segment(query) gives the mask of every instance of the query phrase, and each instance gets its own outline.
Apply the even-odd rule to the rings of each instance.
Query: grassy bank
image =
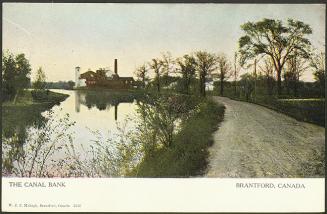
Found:
[[[15,103],[11,101],[7,101],[2,104],[2,125],[3,129],[2,129],[4,137],[10,137],[15,133],[19,133],[24,131],[26,126],[33,124],[35,122],[42,120],[41,112],[45,111],[51,108],[55,105],[58,104],[67,98],[69,95],[62,94],[49,91],[46,97],[41,100],[34,100],[30,90],[25,90],[20,92],[17,98]]]
[[[281,113],[285,114],[298,120],[315,124],[321,126],[325,126],[325,99],[279,99],[275,97],[269,96],[258,96],[255,100],[253,99],[247,101],[249,102],[264,106],[271,109]],[[246,101],[246,99],[237,97],[229,96],[230,98],[242,101]]]
[[[224,92],[224,96],[237,100],[241,101],[245,101],[261,105],[281,113],[285,114],[298,120],[315,124],[321,126],[325,126],[325,98],[306,98],[294,97],[285,95],[279,98],[273,95],[269,95],[265,94],[263,89],[258,89],[256,97],[252,94],[248,99],[242,94],[238,93],[235,96],[233,88],[226,87]],[[216,89],[210,94],[220,96]]]
[[[173,144],[169,147],[163,147],[155,151],[150,154],[146,154],[142,162],[127,176],[146,177],[184,177],[199,176],[204,174],[207,165],[208,149],[213,143],[212,135],[214,131],[218,129],[218,125],[222,121],[224,113],[224,106],[216,104],[216,103],[210,100],[206,100],[200,104],[199,111],[193,116],[182,122],[181,127],[181,131],[173,138]]]
[[[36,97],[32,95],[33,91],[29,90],[23,90],[25,91],[21,91],[17,97],[16,102],[10,101],[6,101],[2,103],[2,107],[28,107],[26,108],[33,107],[33,106],[37,108],[40,106],[44,106],[47,107],[52,105],[57,104],[65,100],[69,95],[54,92],[48,91],[44,91],[44,93],[42,93],[42,96]]]

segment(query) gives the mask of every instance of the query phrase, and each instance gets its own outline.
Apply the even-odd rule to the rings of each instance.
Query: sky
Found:
[[[314,33],[308,37],[316,49],[325,50],[325,5],[303,4],[283,5],[273,4],[124,4],[100,3],[102,4],[68,3],[3,3],[3,25],[2,40],[3,50],[7,49],[14,54],[24,53],[29,60],[32,67],[32,78],[34,78],[37,68],[41,66],[44,70],[48,81],[63,81],[74,80],[75,67],[80,65],[82,73],[88,69],[96,70],[101,67],[109,67],[113,70],[115,57],[118,59],[118,72],[120,76],[132,76],[137,67],[149,61],[153,58],[160,57],[162,52],[169,51],[174,58],[196,51],[203,50],[215,53],[225,53],[232,61],[233,53],[238,49],[238,40],[243,34],[239,26],[248,21],[258,21],[264,18],[278,19],[285,21],[290,18],[302,21],[310,25]],[[302,80],[313,81],[312,71],[308,70],[303,76]]]

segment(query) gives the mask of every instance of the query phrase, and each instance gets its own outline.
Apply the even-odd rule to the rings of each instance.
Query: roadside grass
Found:
[[[287,115],[301,121],[312,123],[320,126],[325,127],[325,98],[295,98],[291,96],[287,96],[285,95],[281,98],[271,95],[264,94],[262,89],[258,89],[256,97],[252,95],[248,100],[243,96],[239,93],[235,95],[233,89],[234,88],[226,88],[224,92],[224,96],[236,100],[248,102],[258,104],[276,111]],[[216,90],[212,92],[211,91],[211,95],[216,95],[220,96]]]
[[[206,99],[200,106],[199,111],[181,124],[181,131],[173,138],[173,144],[169,147],[163,147],[149,154],[145,154],[142,162],[137,166],[134,169],[128,176],[135,177],[187,177],[200,176],[204,174],[207,166],[207,159],[209,154],[208,149],[212,144],[213,142],[212,136],[213,132],[217,130],[220,123],[223,119],[224,111],[225,107],[216,103],[212,100]]]
[[[321,126],[325,126],[325,99],[315,99],[317,100],[311,99],[306,100],[304,99],[294,99],[290,100],[278,99],[274,101],[272,106],[270,103],[270,106],[274,107],[279,111],[299,120],[302,121],[313,123]]]
[[[312,123],[321,126],[325,127],[325,100],[323,99],[279,99],[275,97],[267,96],[259,96],[254,100],[250,100],[249,102],[261,105],[281,113],[285,114],[298,120],[298,121],[302,121]],[[245,99],[238,99],[242,101],[245,101]]]

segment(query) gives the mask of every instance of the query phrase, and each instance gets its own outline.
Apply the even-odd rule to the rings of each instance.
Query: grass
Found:
[[[60,103],[61,102],[66,99],[69,95],[54,92],[48,91],[48,94],[43,97],[43,99],[38,99],[33,98],[31,90],[25,90],[20,92],[15,103],[12,101],[6,101],[2,103],[2,107],[29,107],[34,106],[36,107],[41,105],[46,106]]]
[[[218,104],[211,100],[208,99],[200,104],[200,108],[198,112],[187,120],[182,123],[182,130],[173,138],[173,144],[169,147],[163,147],[155,151],[150,154],[146,154],[143,160],[128,176],[143,177],[185,177],[200,176],[204,174],[207,166],[208,148],[212,145],[213,141],[212,136],[213,132],[217,130],[220,123],[223,119],[224,111],[224,106]]]
[[[251,100],[250,102],[261,105],[276,111],[287,115],[296,119],[300,121],[312,123],[321,126],[325,126],[325,99],[279,99],[275,97],[267,96],[258,96],[255,101]],[[245,101],[243,98],[239,100]]]
[[[317,125],[324,126],[325,126],[325,99],[307,99],[309,100],[302,99],[298,99],[300,100],[294,99],[290,100],[276,99],[278,100],[274,100],[273,104],[269,104],[271,107],[298,120],[313,123]]]
[[[47,98],[41,101],[35,101],[33,98],[30,90],[25,90],[20,92],[15,103],[11,101],[7,101],[2,104],[2,132],[5,137],[11,137],[14,133],[19,132],[23,132],[25,129],[25,127],[41,120],[42,120],[41,112],[45,111],[49,109],[55,105],[66,99],[69,95],[62,94],[49,91]]]
[[[241,101],[245,101],[253,103],[264,106],[271,109],[281,113],[285,114],[298,120],[298,121],[302,121],[312,123],[320,126],[325,127],[325,98],[318,99],[320,98],[296,98],[289,96],[283,96],[283,99],[279,99],[278,97],[271,95],[267,95],[263,93],[264,90],[259,88],[257,92],[256,99],[253,97],[248,100],[243,96],[237,95],[235,97],[234,93],[233,88],[226,87],[224,91],[224,96],[237,100]],[[214,95],[220,95],[215,91],[210,93]]]

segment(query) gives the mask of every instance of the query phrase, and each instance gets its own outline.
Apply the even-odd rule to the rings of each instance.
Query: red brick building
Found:
[[[114,74],[110,75],[108,71],[104,69],[100,69],[96,70],[96,72],[89,70],[79,76],[79,79],[85,79],[85,83],[87,87],[102,87],[116,89],[126,89],[131,88],[135,86],[135,82],[133,78],[134,77],[119,77],[117,70],[117,59],[115,59],[115,67]]]

